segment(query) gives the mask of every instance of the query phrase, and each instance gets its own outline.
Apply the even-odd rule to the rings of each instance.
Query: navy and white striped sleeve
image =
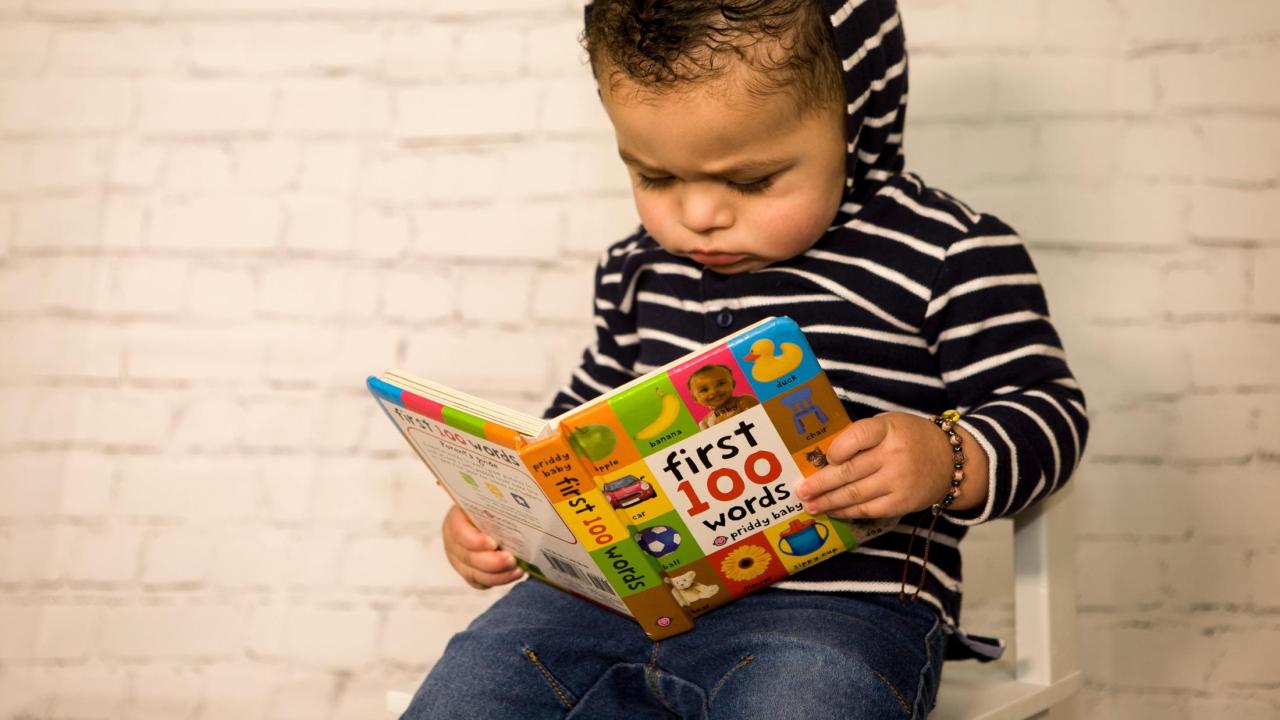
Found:
[[[975,436],[990,460],[988,500],[983,508],[946,513],[950,520],[967,526],[1015,514],[1063,486],[1075,469],[1084,449],[1088,427],[1084,396],[1068,366],[1061,341],[1050,320],[1046,299],[1030,256],[1020,238],[1007,226],[991,216],[981,216],[966,237],[951,244],[936,278],[922,330],[935,356],[949,397],[963,417],[961,424]]]
[[[593,307],[595,339],[584,351],[580,362],[573,372],[568,383],[561,388],[543,415],[548,418],[568,411],[636,377],[637,373],[633,369],[639,349],[639,341],[634,318],[628,311],[632,309],[632,303],[626,299],[634,278],[626,277],[630,244],[621,243],[608,249],[600,260],[595,273]]]

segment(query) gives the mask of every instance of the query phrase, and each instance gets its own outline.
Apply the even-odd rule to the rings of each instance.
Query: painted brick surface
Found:
[[[363,376],[396,365],[537,413],[590,341],[590,278],[599,249],[635,226],[628,181],[576,44],[581,4],[571,0],[0,0],[0,718],[375,718],[387,689],[412,689],[451,636],[502,592],[474,592],[452,573],[438,546],[445,499],[364,393]],[[1002,216],[1028,239],[1068,352],[1089,397],[1095,432],[1076,481],[1079,646],[1085,669],[1082,718],[1255,718],[1280,716],[1280,537],[1274,514],[1280,495],[1280,117],[1280,5],[1272,0],[902,0],[912,58],[907,167],[977,207]],[[969,538],[966,618],[972,632],[1010,632],[1009,524],[982,527]]]

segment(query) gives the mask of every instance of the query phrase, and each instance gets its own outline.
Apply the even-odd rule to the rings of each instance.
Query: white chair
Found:
[[[413,693],[405,691],[387,691],[385,700],[388,713],[388,717],[398,719],[408,707],[412,699]]]
[[[1014,518],[1014,563],[1015,615],[1014,660],[1012,669],[1005,663],[980,664],[975,661],[953,662],[945,667],[937,706],[930,717],[935,720],[1018,720],[1027,718],[1063,720],[1075,717],[1073,696],[1082,683],[1075,641],[1075,601],[1074,520],[1071,484],[1064,489]]]
[[[983,664],[972,661],[949,663],[944,670],[938,705],[930,716],[932,720],[1067,720],[1075,716],[1072,697],[1082,684],[1075,644],[1075,579],[1072,486],[1067,487],[1014,518],[1015,637],[1013,669],[1002,662]],[[393,691],[385,695],[389,717],[398,718],[408,706],[412,693]]]

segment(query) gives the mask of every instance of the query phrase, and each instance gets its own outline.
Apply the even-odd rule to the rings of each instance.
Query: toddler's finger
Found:
[[[839,464],[847,461],[859,452],[875,447],[887,437],[889,426],[888,421],[880,415],[875,417],[858,420],[839,433],[832,442],[827,451],[828,461],[834,464]]]
[[[461,576],[471,585],[480,589],[506,584],[515,580],[523,575],[523,570],[514,562],[514,558],[505,552],[473,553],[464,559],[460,568],[455,566]]]
[[[495,540],[475,526],[461,509],[454,505],[446,516],[444,532],[448,535],[462,547],[470,551],[489,551],[496,550],[498,546]]]
[[[474,587],[481,589],[486,589],[507,584],[519,579],[524,575],[523,570],[518,567],[508,571],[496,573],[487,573],[477,570],[469,582]]]
[[[876,475],[858,481],[841,485],[827,492],[804,501],[805,510],[811,514],[818,513],[832,513],[868,503],[891,494],[893,488]]]
[[[470,549],[457,542],[452,545],[445,543],[445,552],[450,561],[455,567],[462,566],[486,572],[504,572],[516,566],[515,557],[508,552],[496,549],[487,549],[476,550]]]
[[[832,510],[828,512],[829,516],[847,520],[866,519],[876,519],[897,517],[906,513],[896,506],[900,503],[891,492],[862,503]]]
[[[514,558],[505,552],[494,552],[472,553],[455,549],[446,553],[447,560],[456,572],[472,587],[482,589],[507,583],[519,578],[524,572],[514,563]]]
[[[798,482],[794,488],[800,500],[807,500],[830,492],[840,486],[856,482],[872,474],[880,469],[880,460],[873,454],[861,454],[843,462],[827,466]]]
[[[477,552],[493,551],[498,548],[498,544],[491,536],[473,527],[465,529],[457,536],[460,545],[468,551]]]
[[[514,557],[505,551],[488,551],[484,552],[475,552],[467,553],[463,558],[464,562],[469,566],[481,572],[493,574],[499,574],[508,572],[512,569],[517,567]]]

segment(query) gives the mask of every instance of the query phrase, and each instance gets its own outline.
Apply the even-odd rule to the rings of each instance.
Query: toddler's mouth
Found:
[[[744,255],[713,252],[706,253],[700,252],[691,252],[689,257],[699,263],[708,266],[724,266],[731,265],[740,261],[745,257]]]

